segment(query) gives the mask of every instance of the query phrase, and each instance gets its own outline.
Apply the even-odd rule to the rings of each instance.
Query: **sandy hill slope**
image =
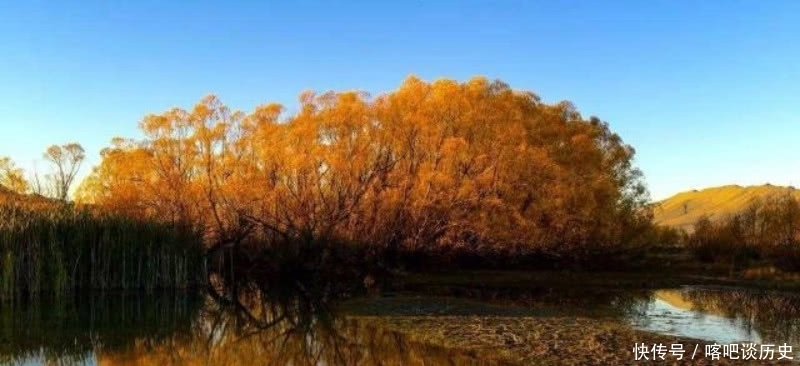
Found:
[[[730,185],[690,191],[680,193],[655,204],[654,215],[654,220],[656,224],[667,226],[679,227],[689,230],[703,214],[712,219],[717,218],[723,218],[743,210],[756,198],[764,198],[776,195],[792,194],[795,198],[800,199],[800,191],[792,187],[776,186],[767,184],[759,186],[746,186]]]

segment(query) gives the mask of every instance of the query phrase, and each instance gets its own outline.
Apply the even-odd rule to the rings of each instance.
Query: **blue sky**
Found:
[[[160,112],[174,106],[189,107],[205,95],[213,92],[232,108],[249,111],[263,102],[280,102],[292,109],[301,90],[360,89],[376,94],[394,89],[410,73],[429,80],[442,77],[464,80],[476,75],[503,80],[515,88],[533,91],[549,102],[571,100],[585,116],[597,115],[637,149],[637,164],[644,170],[654,200],[685,190],[725,184],[800,184],[800,159],[798,152],[800,101],[800,2],[775,0],[643,1],[491,1],[317,2],[301,1],[285,2],[125,1],[0,1],[0,155],[7,155],[29,169],[48,144],[78,140],[87,150],[90,166],[99,162],[98,152],[114,136],[138,136],[137,124],[145,114]]]

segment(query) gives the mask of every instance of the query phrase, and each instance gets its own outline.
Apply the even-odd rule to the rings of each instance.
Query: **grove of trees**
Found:
[[[0,157],[0,186],[18,195],[31,193],[63,201],[68,201],[71,188],[85,158],[84,148],[78,143],[73,142],[65,144],[49,146],[42,155],[44,159],[48,164],[51,171],[42,175],[36,170],[28,179],[23,169],[19,167],[8,157]]]
[[[284,247],[314,251],[332,243],[361,244],[384,251],[462,251],[480,253],[579,255],[593,250],[636,243],[650,224],[647,193],[639,170],[633,164],[634,150],[598,118],[583,118],[569,102],[548,104],[532,93],[513,90],[502,82],[476,78],[463,83],[450,80],[424,81],[411,76],[396,90],[373,98],[361,92],[302,93],[299,111],[288,116],[280,104],[265,104],[248,113],[233,110],[211,95],[189,110],[177,108],[144,117],[140,125],[144,139],[115,138],[102,153],[102,162],[80,186],[76,200],[134,216],[190,225],[205,234],[208,249],[246,245],[259,248]]]
[[[700,259],[708,261],[730,261],[732,270],[737,264],[742,265],[749,261],[766,258],[783,270],[800,270],[800,203],[792,196],[787,194],[767,197],[763,199],[755,200],[743,211],[725,218],[713,221],[707,217],[703,217],[695,224],[694,232],[686,237],[687,244],[692,248]]]

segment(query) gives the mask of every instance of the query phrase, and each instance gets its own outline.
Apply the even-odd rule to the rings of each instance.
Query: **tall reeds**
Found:
[[[68,205],[51,205],[34,209],[17,202],[0,203],[0,301],[11,301],[24,299],[37,300],[41,295],[58,297],[81,290],[184,288],[197,284],[202,277],[202,248],[199,235],[184,227],[135,219],[114,214],[97,212]]]

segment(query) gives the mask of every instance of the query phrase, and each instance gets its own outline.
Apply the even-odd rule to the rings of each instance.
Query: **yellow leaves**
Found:
[[[274,103],[261,105],[256,108],[254,112],[247,116],[245,118],[247,122],[248,126],[253,126],[250,128],[261,128],[265,125],[272,125],[278,123],[278,119],[284,108],[281,104]]]
[[[147,115],[140,123],[140,127],[145,134],[149,138],[154,138],[162,134],[168,135],[172,134],[172,125],[167,117],[165,116]]]
[[[586,223],[589,217],[613,225],[616,200],[625,184],[612,169],[629,172],[632,151],[600,121],[584,121],[570,104],[545,105],[532,93],[514,91],[502,82],[476,77],[463,84],[449,79],[428,83],[411,75],[394,91],[372,99],[362,92],[301,93],[299,113],[281,118],[284,108],[278,104],[264,104],[248,114],[231,111],[214,96],[205,97],[190,112],[176,108],[158,115],[149,115],[140,123],[146,138],[137,142],[114,140],[111,148],[103,152],[103,162],[90,181],[97,198],[119,205],[147,202],[153,213],[166,217],[180,206],[191,219],[208,223],[208,217],[219,215],[233,222],[238,212],[258,212],[261,221],[282,229],[333,232],[347,240],[381,243],[389,240],[387,232],[402,242],[421,242],[464,237],[466,231],[491,244],[526,241],[528,245],[555,245],[566,236],[570,223]]]
[[[195,120],[202,121],[212,118],[214,114],[222,111],[226,111],[227,109],[215,95],[207,95],[196,105],[191,113],[191,115]]]
[[[17,167],[11,159],[7,157],[0,157],[0,186],[19,194],[27,193],[29,188],[29,184],[25,178],[23,170]]]
[[[440,151],[444,156],[456,158],[464,156],[466,152],[468,144],[464,138],[460,137],[448,137],[444,139]]]

